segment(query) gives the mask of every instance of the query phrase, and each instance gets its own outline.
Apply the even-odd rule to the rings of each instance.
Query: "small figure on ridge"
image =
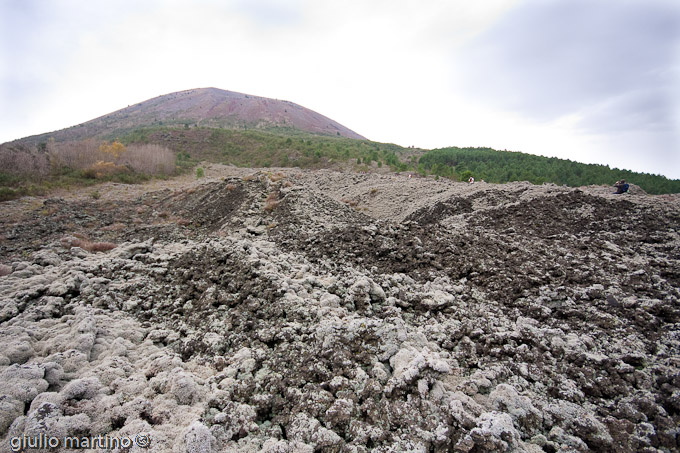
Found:
[[[617,189],[617,191],[613,193],[618,194],[622,194],[627,192],[629,188],[629,184],[624,180],[618,180],[614,185]]]

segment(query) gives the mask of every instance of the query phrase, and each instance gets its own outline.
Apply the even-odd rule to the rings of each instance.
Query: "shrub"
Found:
[[[87,139],[87,140],[58,143],[50,142],[47,147],[50,159],[50,163],[53,170],[57,170],[63,167],[74,169],[84,169],[93,166],[96,162],[107,160],[107,155],[101,150],[101,143],[94,139]]]
[[[36,148],[31,148],[21,145],[15,145],[3,144],[0,148],[0,169],[9,174],[34,177],[46,176],[49,172],[49,162],[48,155],[44,152],[39,152]]]
[[[196,178],[203,178],[205,174],[204,170],[202,167],[198,167],[196,170]]]
[[[154,175],[168,175],[174,173],[176,168],[175,161],[175,157],[172,151],[165,147],[153,144],[146,144],[144,145],[132,145],[127,148],[127,151],[120,160],[121,163],[131,168],[136,172]]]
[[[51,143],[47,146],[52,170],[58,170],[63,167],[84,170],[85,177],[96,178],[108,177],[115,173],[128,173],[132,172],[151,175],[165,175],[174,173],[176,168],[174,153],[166,147],[152,144],[134,145],[127,147],[117,141],[110,143],[102,143],[93,139],[60,143]]]
[[[99,148],[101,152],[110,155],[113,159],[113,161],[117,161],[121,156],[122,154],[126,152],[126,146],[116,140],[110,144],[106,143],[101,144]]]
[[[15,189],[4,187],[0,187],[0,201],[6,201],[21,197],[26,193],[25,189]]]
[[[113,162],[107,161],[98,161],[93,165],[87,168],[83,171],[83,175],[87,178],[94,179],[100,179],[109,177],[117,173],[121,173],[129,171],[126,167],[117,165]]]

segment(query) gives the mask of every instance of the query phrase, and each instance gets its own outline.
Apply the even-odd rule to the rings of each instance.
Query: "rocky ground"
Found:
[[[648,195],[639,190],[617,197],[606,187],[571,188],[523,183],[471,185],[405,175],[244,169],[211,165],[201,181],[188,177],[141,186],[106,185],[93,190],[4,202],[0,230],[0,314],[0,451],[13,451],[12,442],[37,436],[149,436],[153,452],[301,452],[678,451],[680,444],[680,197]],[[135,444],[110,451],[145,451]]]

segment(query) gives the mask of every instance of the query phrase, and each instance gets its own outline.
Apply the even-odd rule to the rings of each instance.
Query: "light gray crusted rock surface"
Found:
[[[283,180],[270,171],[206,181],[188,190],[169,190],[102,204],[92,200],[44,200],[53,217],[30,212],[11,226],[12,238],[0,243],[1,258],[13,271],[0,280],[0,440],[5,446],[9,437],[44,433],[67,435],[151,436],[151,451],[134,445],[129,451],[301,452],[500,451],[674,451],[680,448],[680,337],[679,238],[677,201],[643,195],[617,198],[596,188],[574,189],[526,184],[472,185],[390,175],[362,175],[291,172]],[[74,226],[90,229],[91,239],[113,241],[119,246],[103,254],[63,248],[58,241]],[[32,250],[29,245],[34,235],[46,235],[42,250]],[[269,210],[264,201],[275,191],[278,203]],[[76,214],[92,212],[85,221]]]

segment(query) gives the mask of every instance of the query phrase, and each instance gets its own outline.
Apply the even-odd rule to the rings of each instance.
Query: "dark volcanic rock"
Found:
[[[121,201],[48,200],[18,221],[3,220],[2,258],[12,272],[0,279],[0,427],[3,440],[42,431],[51,435],[151,436],[153,451],[335,451],[339,452],[438,451],[674,451],[680,448],[680,302],[678,240],[679,206],[642,194],[621,199],[590,188],[575,190],[553,186],[460,184],[375,177],[381,191],[370,192],[370,177],[319,172],[284,178],[269,173],[212,181],[187,190],[168,190]],[[410,190],[435,193],[430,201],[413,196],[412,205],[366,206],[343,201],[344,192],[363,184],[368,195],[354,194],[352,200],[411,197]],[[90,240],[111,240],[119,246],[105,253],[91,253],[60,238],[86,231]]]

